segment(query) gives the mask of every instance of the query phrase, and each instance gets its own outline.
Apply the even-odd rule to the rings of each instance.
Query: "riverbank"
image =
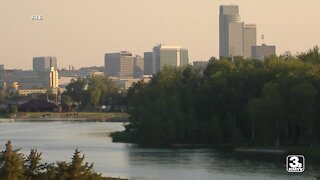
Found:
[[[50,121],[69,120],[76,121],[92,121],[111,122],[126,122],[128,118],[128,114],[126,113],[117,113],[111,112],[113,113],[99,112],[67,112],[63,113],[49,112],[29,112],[25,113],[21,113],[9,114],[5,116],[0,116],[0,119],[11,119],[21,121]]]
[[[222,149],[225,151],[233,151],[241,153],[250,153],[254,154],[258,153],[265,154],[286,155],[291,154],[295,154],[304,155],[307,160],[309,161],[313,161],[318,164],[320,164],[317,160],[320,159],[320,147],[294,147],[290,146],[279,148],[278,148],[259,146],[248,147],[234,146],[230,144],[226,145],[226,144],[222,145],[204,144],[170,144],[172,145],[162,146],[156,146],[154,147],[162,148],[160,147],[167,148],[187,149],[194,148],[192,149],[203,148],[207,148]],[[131,134],[126,131],[118,131],[111,133],[110,136],[111,137],[113,142],[130,143],[136,144],[136,140]],[[149,146],[152,148],[153,146]],[[141,146],[144,147],[146,146]]]
[[[288,150],[286,149],[282,149],[266,148],[235,148],[234,151],[239,152],[254,153],[262,153],[277,154],[283,154],[288,152]]]

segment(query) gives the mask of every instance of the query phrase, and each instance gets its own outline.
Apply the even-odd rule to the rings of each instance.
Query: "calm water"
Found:
[[[320,170],[306,163],[306,171],[301,174],[288,174],[285,169],[285,158],[281,156],[261,154],[246,154],[230,152],[224,152],[208,149],[145,149],[122,143],[112,143],[108,135],[111,132],[124,129],[121,123],[93,122],[72,122],[68,121],[48,122],[15,122],[8,120],[2,120],[0,124],[0,142],[2,151],[7,140],[12,140],[14,148],[22,148],[22,153],[29,153],[31,148],[36,148],[43,153],[43,162],[54,162],[58,160],[70,160],[73,153],[76,148],[80,149],[86,156],[86,161],[90,162],[94,162],[95,170],[108,176],[123,177],[145,180],[149,179],[162,180],[188,180],[221,179],[226,180],[233,179],[246,180],[250,179],[254,180],[259,179],[263,180],[276,179],[312,179]]]

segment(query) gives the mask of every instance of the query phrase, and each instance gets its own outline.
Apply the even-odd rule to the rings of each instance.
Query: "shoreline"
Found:
[[[276,154],[284,154],[288,152],[288,149],[279,149],[273,148],[275,149],[271,148],[235,148],[234,151],[237,152],[254,153],[259,153]]]
[[[128,120],[128,115],[125,113],[113,113],[91,112],[74,112],[70,113],[70,112],[66,113],[46,112],[33,112],[29,113],[20,113],[8,115],[8,117],[0,117],[0,121],[27,121],[31,122],[48,121],[88,121],[107,122],[127,122]]]

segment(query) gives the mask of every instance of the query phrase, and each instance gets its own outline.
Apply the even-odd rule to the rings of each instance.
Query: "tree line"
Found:
[[[73,79],[71,83],[66,86],[66,91],[62,95],[62,103],[70,107],[71,106],[76,103],[82,111],[96,111],[101,110],[101,107],[104,106],[109,108],[109,111],[121,111],[125,104],[124,99],[125,101],[125,90],[123,89],[113,81],[109,78],[104,76],[89,76],[85,78],[81,78]]]
[[[127,107],[130,117],[124,133],[140,145],[151,146],[169,146],[176,143],[181,144],[201,144],[247,146],[319,146],[320,140],[320,55],[318,46],[308,51],[294,56],[289,53],[278,56],[270,56],[263,61],[239,57],[218,59],[212,58],[204,69],[188,66],[181,68],[166,67],[152,78],[149,83],[139,82],[129,89],[127,94],[128,102]]]
[[[18,151],[20,150],[14,150],[10,141],[8,141],[5,146],[5,150],[0,153],[0,179],[11,180],[49,180],[53,179],[68,180],[113,180],[120,179],[121,178],[112,178],[102,177],[102,175],[98,173],[93,170],[93,164],[84,163],[84,155],[81,156],[79,149],[75,150],[74,154],[71,160],[68,164],[66,161],[59,161],[55,163],[41,163],[41,157],[42,153],[38,153],[36,149],[32,149],[28,157]]]

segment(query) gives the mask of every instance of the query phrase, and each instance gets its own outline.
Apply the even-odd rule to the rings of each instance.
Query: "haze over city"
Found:
[[[179,45],[189,49],[189,57],[191,61],[200,60],[207,60],[212,56],[219,57],[219,4],[232,4],[239,5],[240,9],[241,20],[247,23],[255,23],[257,27],[258,44],[262,44],[261,35],[265,36],[264,43],[277,45],[277,55],[289,51],[295,53],[300,52],[319,44],[320,34],[320,26],[318,9],[320,2],[316,0],[286,0],[282,1],[270,0],[240,0],[236,1],[222,0],[218,1],[206,0],[161,0],[138,0],[134,1],[126,0],[61,0],[55,1],[45,0],[41,1],[35,0],[24,1],[20,0],[2,0],[0,8],[0,64],[4,64],[6,68],[32,69],[32,58],[36,56],[57,56],[59,68],[66,67],[71,64],[78,68],[82,66],[104,66],[104,53],[125,50],[142,55],[146,51],[150,51],[156,43]],[[43,21],[31,21],[31,15],[43,15]]]

